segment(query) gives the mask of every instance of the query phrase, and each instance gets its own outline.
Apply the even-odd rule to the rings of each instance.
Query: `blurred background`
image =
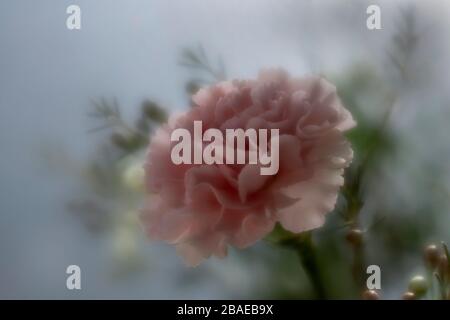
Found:
[[[380,265],[382,272],[382,298],[399,299],[412,276],[426,273],[422,260],[423,248],[429,243],[450,242],[450,89],[450,1],[276,0],[192,0],[174,1],[152,0],[106,1],[2,0],[0,9],[0,298],[131,299],[311,298],[312,289],[295,253],[265,240],[243,251],[232,250],[225,260],[210,259],[197,268],[186,268],[171,246],[147,241],[136,218],[144,196],[140,180],[143,157],[150,133],[172,112],[189,109],[191,95],[199,86],[226,78],[254,78],[261,68],[283,67],[295,77],[310,73],[322,74],[334,82],[342,99],[358,120],[359,127],[349,134],[356,152],[355,166],[349,171],[348,186],[343,192],[354,196],[359,207],[358,217],[347,217],[341,211],[343,199],[323,228],[314,233],[322,273],[326,281],[328,298],[359,298],[359,292],[352,275],[353,251],[345,239],[348,225],[354,222],[364,231],[364,263]],[[66,267],[72,264],[80,265],[82,274],[82,290],[66,289]],[[81,30],[67,30],[65,9],[73,3],[81,7]],[[382,30],[368,30],[366,9],[370,3],[381,7]]]

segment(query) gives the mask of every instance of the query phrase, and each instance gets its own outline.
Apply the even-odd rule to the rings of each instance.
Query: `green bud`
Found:
[[[144,172],[143,165],[139,163],[133,163],[135,164],[131,164],[125,168],[122,174],[122,177],[124,185],[130,189],[134,191],[143,192],[144,190]]]
[[[410,280],[409,287],[409,292],[413,293],[418,298],[422,296],[427,292],[428,288],[428,281],[422,276],[419,275],[414,277]]]

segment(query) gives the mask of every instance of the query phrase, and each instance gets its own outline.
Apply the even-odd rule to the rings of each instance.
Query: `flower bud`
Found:
[[[434,244],[430,244],[425,248],[424,253],[424,260],[426,265],[433,270],[436,269],[439,263],[440,255],[438,247]]]
[[[413,293],[416,297],[420,297],[424,295],[427,292],[428,288],[428,281],[422,276],[419,275],[414,277],[410,280],[409,287],[409,292]]]
[[[363,232],[359,229],[354,228],[354,229],[349,230],[346,235],[346,238],[347,242],[354,246],[359,246],[362,244],[363,238]]]
[[[144,190],[144,170],[142,164],[137,163],[133,164],[132,164],[125,168],[122,175],[123,182],[125,186],[134,191],[143,192]]]
[[[367,290],[363,292],[362,296],[363,300],[379,300],[379,294],[374,290]]]
[[[405,300],[414,300],[416,299],[416,295],[414,293],[410,292],[407,292],[403,294],[402,299]]]

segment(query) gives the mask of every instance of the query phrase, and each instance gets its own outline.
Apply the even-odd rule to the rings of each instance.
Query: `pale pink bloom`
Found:
[[[151,193],[142,213],[142,220],[149,237],[173,244],[188,265],[194,266],[211,255],[226,257],[228,244],[242,249],[251,245],[271,232],[278,221],[286,230],[297,233],[320,227],[324,224],[326,214],[334,209],[339,189],[343,184],[343,170],[350,164],[353,153],[350,145],[342,133],[356,125],[353,118],[341,103],[334,86],[322,77],[292,78],[283,70],[268,70],[260,73],[256,80],[224,82],[202,89],[193,96],[194,107],[182,115],[170,118],[169,123],[160,128],[152,138],[145,167],[147,189]],[[260,175],[259,165],[175,164],[171,161],[171,150],[175,143],[170,141],[171,132],[177,128],[185,128],[192,132],[194,119],[202,121],[204,130],[211,128],[225,129],[252,128],[279,129],[279,169],[276,175]]]

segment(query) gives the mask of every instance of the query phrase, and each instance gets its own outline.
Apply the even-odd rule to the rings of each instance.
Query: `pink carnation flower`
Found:
[[[353,153],[350,145],[342,133],[356,125],[353,118],[341,103],[334,86],[321,77],[292,78],[282,70],[262,71],[256,80],[224,82],[202,89],[193,96],[195,107],[180,116],[174,117],[156,132],[150,145],[145,168],[147,189],[155,195],[149,197],[142,213],[142,221],[150,238],[165,241],[175,245],[178,252],[188,265],[195,266],[210,255],[226,257],[228,244],[242,249],[251,245],[271,232],[278,221],[286,230],[297,233],[320,227],[324,224],[326,214],[334,209],[339,189],[343,184],[343,172],[352,159]],[[171,142],[171,132],[177,128],[184,128],[192,132],[195,120],[203,121],[203,129],[216,128],[223,132],[227,129],[279,129],[279,169],[276,175],[261,175],[258,164],[174,164],[171,159],[171,150],[176,142]]]

